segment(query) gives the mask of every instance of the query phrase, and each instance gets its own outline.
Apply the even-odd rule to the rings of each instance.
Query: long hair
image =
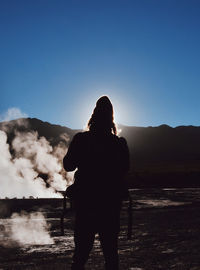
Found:
[[[102,96],[102,97],[98,99],[96,103],[96,107],[94,108],[93,113],[88,123],[88,128],[90,131],[101,132],[110,132],[116,135],[117,134],[117,130],[114,122],[113,111],[113,107],[111,102],[107,96]]]

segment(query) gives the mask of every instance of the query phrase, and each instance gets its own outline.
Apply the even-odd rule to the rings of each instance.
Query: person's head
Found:
[[[97,132],[111,132],[115,134],[117,133],[116,127],[114,123],[113,114],[113,107],[111,102],[107,96],[103,96],[99,98],[96,103],[96,107],[95,107],[92,115],[88,123],[88,126],[89,130]]]

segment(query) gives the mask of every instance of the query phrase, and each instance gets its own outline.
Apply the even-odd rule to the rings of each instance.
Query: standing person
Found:
[[[71,142],[67,153],[63,161],[64,167],[66,171],[72,171],[76,169],[75,176],[75,180],[73,185],[67,189],[67,196],[73,197],[75,208],[75,220],[74,237],[75,247],[72,266],[72,270],[83,270],[84,266],[87,261],[95,239],[95,234],[98,233],[105,260],[105,270],[118,270],[118,237],[120,226],[120,214],[121,202],[128,192],[124,178],[129,169],[129,153],[126,140],[117,136],[116,128],[113,119],[113,107],[108,97],[103,95],[97,102],[92,115],[88,123],[88,127],[89,131],[77,133]]]

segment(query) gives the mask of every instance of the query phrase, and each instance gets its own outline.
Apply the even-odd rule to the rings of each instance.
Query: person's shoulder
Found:
[[[127,146],[127,142],[125,138],[123,137],[119,137],[118,135],[112,134],[112,138],[114,142],[115,141],[118,145],[123,147],[124,145],[126,147]]]
[[[127,142],[125,138],[123,137],[118,137],[121,144],[127,144]]]
[[[82,137],[86,136],[89,132],[87,131],[80,131],[73,136],[75,137]]]
[[[89,136],[89,132],[87,131],[82,131],[84,132],[79,132],[74,135],[73,140],[77,140],[75,141],[80,140],[81,140]]]
[[[123,137],[119,137],[118,135],[112,134],[113,139],[123,144],[125,143],[126,145],[127,142],[125,138]]]
[[[73,145],[79,147],[84,144],[86,140],[85,137],[85,132],[79,132],[77,133],[73,136],[73,137],[71,141],[71,145]]]
[[[119,143],[120,147],[125,148],[127,148],[127,142],[125,138],[124,137],[120,137],[116,136],[118,141],[118,145]]]

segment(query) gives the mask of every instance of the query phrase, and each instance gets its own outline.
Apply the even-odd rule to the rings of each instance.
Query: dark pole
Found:
[[[132,234],[132,198],[130,194],[130,191],[129,194],[129,198],[128,213],[128,226],[127,239],[130,240],[131,240]]]
[[[64,233],[64,219],[66,211],[66,195],[64,192],[63,205],[63,210],[62,211],[60,223],[61,227],[61,234],[63,237]]]

